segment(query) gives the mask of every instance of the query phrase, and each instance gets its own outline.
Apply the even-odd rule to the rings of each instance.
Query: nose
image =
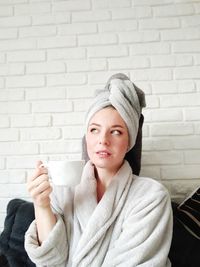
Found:
[[[109,145],[110,141],[109,140],[108,134],[106,132],[102,132],[99,137],[99,144],[104,145]]]

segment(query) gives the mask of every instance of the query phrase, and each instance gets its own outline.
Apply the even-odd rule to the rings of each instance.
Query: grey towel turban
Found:
[[[125,122],[127,126],[129,134],[129,150],[134,146],[136,139],[138,131],[140,115],[141,115],[142,108],[146,106],[145,100],[145,96],[142,90],[136,87],[130,80],[127,76],[121,73],[119,73],[110,77],[106,85],[104,90],[98,90],[93,102],[90,107],[86,115],[86,127],[88,128],[89,121],[96,112],[108,106],[112,106],[118,111],[122,118]]]

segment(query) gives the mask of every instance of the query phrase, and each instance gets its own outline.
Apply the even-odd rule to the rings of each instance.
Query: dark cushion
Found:
[[[173,213],[173,236],[170,250],[169,255],[172,265],[172,267],[199,267],[200,265],[200,240],[197,238],[187,230],[180,220],[180,215],[178,209],[178,204],[174,203],[172,203]]]
[[[34,219],[34,209],[32,203],[21,199],[12,199],[8,204],[7,209],[7,213],[4,224],[4,229],[0,236],[0,249],[1,261],[4,262],[5,266],[16,267],[34,267],[35,265],[30,260],[24,248],[24,237],[27,230],[30,224]],[[2,262],[2,266],[4,266],[3,264]]]

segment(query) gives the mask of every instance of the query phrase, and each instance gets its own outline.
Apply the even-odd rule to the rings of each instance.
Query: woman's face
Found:
[[[86,139],[87,149],[88,155],[90,159],[96,167],[97,169],[102,168],[106,170],[115,174],[122,164],[126,153],[127,152],[129,143],[128,130],[125,123],[118,112],[118,111],[111,107],[108,107],[101,110],[94,114],[89,123],[89,126],[87,130]]]

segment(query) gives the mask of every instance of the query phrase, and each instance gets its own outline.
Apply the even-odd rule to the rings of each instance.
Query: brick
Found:
[[[19,90],[15,90],[15,92],[12,91],[14,90],[4,90],[0,91],[0,101],[10,101],[8,100],[12,101],[19,100],[24,100],[24,91],[20,89]]]
[[[172,73],[171,69],[157,68],[153,68],[151,69],[140,69],[132,71],[131,77],[132,77],[132,74],[134,79],[140,81],[167,81],[172,80]]]
[[[99,22],[98,25],[99,32],[112,32],[129,31],[136,30],[137,28],[137,21],[135,20],[123,20],[119,21],[113,21],[103,22]]]
[[[200,134],[200,123],[196,123],[195,126],[195,134]]]
[[[0,106],[0,114],[12,114],[29,113],[30,111],[30,103],[26,103],[21,101],[19,102],[10,102],[6,103],[2,102]]]
[[[68,112],[72,110],[72,102],[67,100],[48,100],[44,101],[40,101],[34,102],[32,104],[32,109],[34,113],[41,113],[62,112]]]
[[[153,15],[157,17],[164,17],[177,16],[181,16],[194,14],[194,8],[192,4],[172,4],[174,5],[164,6],[153,7]]]
[[[182,25],[182,27],[194,27],[199,26],[200,16],[199,14],[195,15],[194,13],[192,16],[188,16],[182,17],[181,21]]]
[[[40,37],[52,35],[52,36],[56,35],[57,30],[55,25],[52,26],[46,25],[44,26],[36,26],[20,28],[19,31],[19,36],[20,38],[33,37]]]
[[[60,49],[53,49],[48,51],[47,54],[47,59],[49,60],[72,59],[82,59],[86,57],[86,52],[85,48],[68,48],[66,49],[62,48]]]
[[[179,136],[186,135],[190,135],[194,133],[193,125],[188,123],[164,123],[162,124],[155,124],[151,126],[151,135],[154,136],[175,136],[175,135]]]
[[[189,41],[174,43],[172,45],[172,51],[175,53],[187,53],[187,52],[191,53],[196,52],[200,52],[200,41],[196,41],[192,40],[194,41]]]
[[[131,43],[129,44],[137,43],[150,42],[154,41],[159,41],[159,33],[160,32],[151,30],[149,31],[138,32],[136,31],[132,31],[130,35],[130,32],[120,32],[118,33],[119,39],[119,43]]]
[[[161,107],[188,107],[199,106],[200,102],[200,95],[199,93],[195,93],[193,94],[189,94],[173,95],[173,97],[171,97],[171,95],[160,96],[160,103]]]
[[[26,99],[31,100],[35,100],[52,99],[62,99],[66,98],[66,88],[64,87],[47,87],[49,88],[43,87],[45,88],[31,88],[26,91]]]
[[[200,107],[196,107],[198,108],[190,108],[184,109],[185,119],[187,121],[200,121]]]
[[[36,47],[36,40],[22,40],[18,39],[20,40],[2,40],[0,43],[0,51],[3,50],[3,51],[20,50],[31,49],[35,49]]]
[[[0,88],[5,88],[4,82],[4,78],[1,78],[0,76]]]
[[[21,128],[28,127],[44,127],[51,126],[51,116],[49,115],[42,115],[38,114],[36,115],[11,115],[10,122],[11,120],[11,127],[23,127]]]
[[[10,183],[14,184],[17,183],[17,184],[21,183],[25,183],[26,181],[26,173],[23,171],[18,171],[20,170],[14,171],[7,170],[3,171],[0,171],[0,182],[1,184]]]
[[[45,77],[41,75],[27,75],[25,76],[14,76],[7,78],[6,79],[6,87],[14,88],[25,87],[40,87],[45,85]]]
[[[151,151],[168,150],[172,150],[173,148],[173,142],[167,138],[166,139],[162,138],[158,139],[145,139],[144,137],[143,144],[143,151]]]
[[[155,56],[151,56],[150,60],[152,68],[153,67],[172,67],[176,65],[176,61],[175,56],[171,55],[172,56],[168,55],[153,55]]]
[[[4,128],[9,127],[10,123],[8,116],[6,115],[3,116],[2,114],[0,117],[0,128]]]
[[[0,75],[4,76],[17,75],[23,75],[25,71],[25,67],[24,64],[3,64],[5,65],[0,65]]]
[[[57,86],[72,85],[76,85],[81,84],[79,85],[85,84],[86,80],[86,78],[85,74],[73,73],[69,73],[67,74],[60,74],[48,75],[47,78],[47,86]]]
[[[61,114],[57,114],[53,115],[53,125],[58,126],[75,125],[79,125],[84,123],[85,116],[86,115],[82,113],[84,112],[67,112],[69,113]]]
[[[0,169],[4,169],[5,167],[5,160],[2,156],[0,159]]]
[[[65,127],[63,129],[63,135],[64,139],[81,139],[84,135],[84,129],[82,128],[85,128],[81,126],[77,126],[73,125],[75,126],[71,126]]]
[[[11,16],[13,15],[13,7],[11,6],[3,6],[1,5],[0,13],[0,17],[3,17],[6,16],[4,17]]]
[[[110,46],[93,47],[89,47],[88,50],[88,56],[89,58],[110,57],[114,57],[127,56],[128,54],[128,52],[127,47],[120,45],[116,46],[112,46],[112,45]]]
[[[164,177],[171,180],[174,179],[186,179],[190,180],[199,178],[199,166],[197,165],[189,165],[185,166],[179,165],[178,166],[174,166],[162,167],[161,170],[161,174],[164,179]],[[180,189],[179,187],[179,191],[180,193]]]
[[[179,201],[176,203],[181,203],[183,201],[195,190],[199,187],[199,183],[198,179],[191,181],[191,179],[186,180],[188,179],[182,180],[183,179],[174,182],[170,180],[171,184],[172,184],[171,189],[171,193],[173,198],[175,195],[176,199],[178,196]]]
[[[32,25],[47,25],[49,24],[54,25],[65,23],[69,23],[70,21],[70,13],[68,12],[55,12],[57,13],[49,14],[44,14],[40,15],[36,14],[32,16]]]
[[[0,64],[5,63],[5,54],[4,53],[0,53]]]
[[[26,51],[8,52],[7,55],[7,61],[10,62],[27,62],[44,61],[45,59],[45,52],[43,51],[37,50],[34,50],[30,51]]]
[[[186,81],[188,80],[182,80],[184,81],[179,81],[178,84],[178,91],[181,93],[191,93],[196,91],[195,86],[195,85],[194,81],[188,81],[190,80]]]
[[[194,65],[200,65],[200,55],[198,54],[197,54],[193,56],[194,60]]]
[[[140,174],[141,177],[150,177],[155,179],[160,177],[160,168],[156,166],[150,166],[152,167],[146,166],[142,166]]]
[[[29,16],[13,16],[9,17],[10,16],[3,18],[1,16],[0,21],[1,28],[6,27],[4,28],[13,27],[17,27],[30,26],[31,24],[31,17]]]
[[[93,11],[88,11],[76,12],[72,13],[72,22],[90,22],[95,21],[99,22],[100,21],[109,20],[111,17],[109,11],[105,10],[91,10]]]
[[[81,152],[81,146],[82,148],[81,141],[74,140],[72,141],[59,141],[43,142],[40,144],[40,148],[41,154],[61,154],[72,153],[76,153]]]
[[[29,3],[27,4],[15,5],[14,10],[16,15],[29,15],[38,14],[51,13],[51,4],[49,3]]]
[[[90,98],[94,96],[94,93],[97,88],[95,87],[97,86],[86,85],[82,85],[84,86],[71,86],[67,88],[67,98],[69,99],[73,98],[77,98],[77,96],[80,98]]]
[[[81,46],[92,46],[101,45],[116,44],[117,42],[117,36],[115,34],[109,33],[97,33],[99,34],[83,35],[78,36],[78,44]]]
[[[71,24],[59,25],[58,28],[58,34],[61,35],[76,35],[81,34],[96,33],[97,31],[97,25],[94,23],[73,23],[75,24]]]
[[[29,74],[38,74],[55,73],[60,73],[65,72],[65,67],[64,63],[60,62],[47,62],[43,63],[44,62],[40,63],[34,63],[26,64],[26,73]]]
[[[89,10],[91,6],[89,0],[85,0],[84,2],[80,0],[73,1],[68,0],[70,1],[62,1],[54,2],[52,3],[52,7],[53,11],[62,11],[60,12],[67,11],[76,11],[85,10]]]
[[[23,169],[29,171],[27,170],[31,170],[31,176],[36,164],[36,162],[39,160],[45,161],[47,160],[47,156],[35,155],[31,154],[29,157],[29,155],[25,156],[21,155],[20,157],[16,157],[12,156],[13,157],[8,157],[7,162],[7,167],[12,170],[12,169],[16,170],[20,170]]]
[[[0,144],[0,154],[3,155],[29,155],[38,154],[38,145],[37,143],[13,142],[3,142],[1,143]]]
[[[1,129],[0,134],[0,142],[9,141],[15,141],[19,140],[19,131],[15,129]]]
[[[169,122],[182,121],[183,117],[182,110],[178,109],[160,109],[158,110],[151,110],[151,118],[153,122]]]
[[[150,95],[152,96],[146,96],[146,107],[149,108],[158,108],[159,106],[159,98],[156,96]]]
[[[182,160],[182,155],[180,152],[168,151],[155,151],[151,152],[143,152],[142,159],[142,165],[164,165],[162,164],[172,165],[181,164]]]
[[[5,213],[6,211],[6,210],[8,203],[11,199],[7,198],[0,198],[0,207],[1,213]]]
[[[79,112],[83,111],[81,112],[86,112],[91,103],[91,100],[89,99],[82,99],[80,100],[73,100],[74,110],[75,112]]]
[[[100,72],[92,72],[88,73],[88,81],[90,85],[95,85],[97,84],[103,86],[101,87],[102,89],[105,85],[107,81],[111,76],[111,75],[115,74],[115,72],[107,71],[102,72],[104,71]]]
[[[42,48],[40,49],[47,48],[51,48],[62,47],[60,48],[72,47],[76,46],[76,37],[74,36],[66,36],[68,37],[63,36],[61,37],[50,37],[52,38],[45,37],[47,38],[43,37],[42,39],[38,39],[38,48]]]
[[[170,18],[170,21],[169,18],[152,18],[150,19],[146,19],[139,21],[139,28],[143,30],[156,29],[171,29],[180,27],[180,22],[178,18]]]
[[[132,0],[132,5],[137,6],[155,6],[163,4],[163,0]],[[165,0],[165,5],[170,4],[171,4],[171,0]]]
[[[125,1],[117,0],[93,0],[93,7],[96,9],[100,9],[115,8],[130,7],[131,5],[131,1],[129,0],[123,0]]]
[[[177,136],[176,138],[174,137],[172,141],[173,141],[174,145],[173,144],[174,148],[174,149],[183,150],[188,149],[186,150],[191,150],[200,149],[199,136],[192,136],[188,135],[190,136]]]
[[[148,58],[144,57],[140,56],[142,57],[130,57],[118,58],[114,58],[108,59],[108,66],[110,70],[127,69],[133,69],[146,68],[150,67]]]
[[[170,48],[169,44],[165,43],[159,43],[155,42],[157,43],[150,43],[152,44],[147,43],[139,44],[135,44],[130,46],[130,55],[141,55],[148,54],[146,55],[159,54],[169,54],[170,52]]]
[[[118,8],[111,10],[112,14],[112,19],[116,20],[121,19],[127,19],[144,18],[151,17],[151,8],[148,6],[144,6],[142,7],[126,8],[122,8],[118,9]]]
[[[176,55],[175,59],[177,67],[178,66],[189,66],[193,65],[193,58],[191,54],[191,56],[187,56],[186,54],[186,56],[182,55]]]
[[[44,128],[39,128],[21,129],[20,132],[20,139],[23,141],[29,141],[33,140],[34,141],[51,140],[55,140],[60,138],[61,136],[61,129],[55,128],[45,127],[47,128],[42,127]]]
[[[87,60],[69,60],[66,62],[67,66],[68,73],[69,72],[78,72],[93,71],[106,70],[107,68],[107,63],[105,59],[91,59]]]
[[[6,39],[16,39],[18,35],[18,30],[16,29],[0,29],[0,40],[3,39],[1,40]]]
[[[196,28],[188,28],[190,29],[185,28],[181,29],[180,28],[178,29],[172,29],[163,31],[160,33],[161,39],[161,40],[168,41],[187,40],[191,40],[198,39],[200,38],[200,34],[198,29]]]
[[[152,90],[153,94],[174,94],[178,92],[178,86],[176,81],[153,81],[152,84]]]
[[[195,164],[200,165],[200,150],[191,150],[193,151],[188,151],[184,152],[184,163],[187,164]]]

